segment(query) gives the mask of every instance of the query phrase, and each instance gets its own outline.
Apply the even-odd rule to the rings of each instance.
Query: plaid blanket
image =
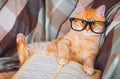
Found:
[[[16,35],[21,32],[25,34],[26,35],[28,35],[34,28],[35,30],[36,24],[37,26],[38,16],[39,10],[41,9],[43,5],[43,1],[39,0],[34,0],[34,2],[31,0],[28,1],[24,0],[9,0],[1,10],[0,17],[0,54],[1,58],[3,56],[9,56],[15,53],[16,51]]]

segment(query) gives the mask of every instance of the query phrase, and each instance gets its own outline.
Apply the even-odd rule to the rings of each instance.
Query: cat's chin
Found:
[[[82,30],[82,34],[87,35],[87,36],[96,35],[96,34],[90,31],[88,31],[84,30],[83,32]]]

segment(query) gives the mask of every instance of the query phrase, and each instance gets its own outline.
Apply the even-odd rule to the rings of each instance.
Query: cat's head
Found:
[[[105,30],[106,25],[104,24],[106,24],[105,19],[104,12],[105,14],[105,7],[106,6],[102,5],[95,9],[87,8],[83,7],[82,5],[78,3],[77,9],[77,13],[76,13],[74,18],[71,18],[71,21],[73,30],[79,31],[86,35],[94,35],[99,34],[99,35],[103,33]]]

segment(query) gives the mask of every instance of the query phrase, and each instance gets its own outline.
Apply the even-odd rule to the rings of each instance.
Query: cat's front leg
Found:
[[[58,52],[58,57],[57,55],[58,63],[61,65],[66,65],[69,61],[69,41],[64,39],[62,40],[57,44]]]
[[[85,60],[83,66],[84,71],[88,74],[91,75],[94,73],[94,63],[93,59],[88,58],[88,59]]]

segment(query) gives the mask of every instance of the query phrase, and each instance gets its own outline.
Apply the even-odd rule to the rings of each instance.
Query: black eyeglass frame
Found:
[[[87,26],[88,25],[89,25],[92,32],[97,34],[101,34],[105,32],[109,24],[109,22],[105,21],[88,21],[81,19],[72,17],[70,18],[69,18],[71,26],[72,29],[76,31],[83,31]],[[81,20],[85,22],[86,23],[84,28],[81,30],[74,29],[72,26],[72,21],[75,20]],[[105,29],[101,32],[96,32],[92,29],[92,25],[96,22],[101,22],[105,24]]]

